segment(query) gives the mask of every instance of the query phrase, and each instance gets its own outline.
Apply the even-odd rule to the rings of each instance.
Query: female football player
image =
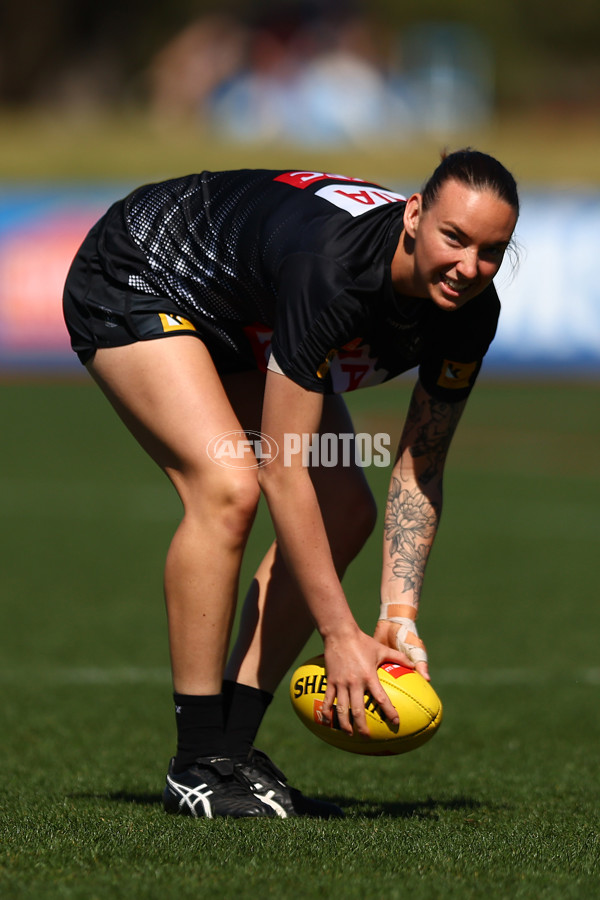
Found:
[[[328,680],[323,715],[330,722],[334,700],[340,728],[368,734],[362,697],[369,692],[392,722],[398,716],[377,679],[377,665],[385,659],[412,666],[428,678],[426,651],[415,624],[425,566],[440,516],[444,462],[451,439],[496,328],[500,306],[493,283],[512,236],[520,208],[515,180],[497,160],[478,151],[463,150],[446,156],[421,191],[407,198],[371,182],[319,172],[250,170],[202,173],[139,188],[111,208],[90,232],[74,260],[65,289],[65,315],[74,349],[137,440],[169,477],[183,504],[183,516],[166,557],[165,588],[177,729],[177,752],[170,764],[164,796],[166,810],[194,816],[342,816],[339,807],[303,796],[252,743],[274,691],[316,626],[323,641]],[[347,450],[352,426],[342,395],[345,391],[380,383],[418,366],[418,376],[392,473],[385,514],[381,610],[374,638],[359,630],[343,592],[342,575],[374,527],[375,506],[361,467]],[[239,636],[227,663],[242,558],[261,490],[266,499],[276,534],[247,593]],[[327,465],[320,464],[315,452],[297,450],[303,434],[316,445],[327,435]]]

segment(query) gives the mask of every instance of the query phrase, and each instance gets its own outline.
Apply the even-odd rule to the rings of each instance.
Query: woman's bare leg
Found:
[[[165,573],[165,587],[174,690],[182,694],[219,694],[236,603],[241,559],[260,495],[255,470],[242,461],[227,468],[217,465],[205,452],[211,437],[241,428],[206,348],[196,337],[180,336],[98,351],[88,368],[137,440],[170,478],[183,503],[184,514],[168,551]]]

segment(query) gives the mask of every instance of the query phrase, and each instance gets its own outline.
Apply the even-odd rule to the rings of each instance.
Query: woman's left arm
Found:
[[[304,389],[285,375],[269,371],[267,375],[261,428],[278,444],[281,451],[270,463],[259,468],[259,482],[268,504],[282,556],[304,599],[323,641],[327,680],[327,688],[322,709],[325,721],[329,722],[336,697],[340,727],[351,734],[350,710],[354,710],[354,727],[362,734],[369,735],[363,699],[368,692],[382,707],[390,721],[397,721],[398,714],[377,677],[377,668],[385,659],[409,666],[411,662],[401,650],[392,652],[360,629],[350,609],[335,566],[326,529],[309,466],[300,453],[286,454],[287,439],[291,433],[311,436],[320,432],[324,395]]]
[[[380,618],[374,634],[375,638],[391,647],[400,649],[411,658],[419,672],[428,678],[427,653],[415,625],[418,613],[420,596],[427,560],[438,528],[442,507],[442,486],[445,461],[454,432],[467,401],[448,403],[435,398],[417,381],[411,400],[391,478],[385,513]]]

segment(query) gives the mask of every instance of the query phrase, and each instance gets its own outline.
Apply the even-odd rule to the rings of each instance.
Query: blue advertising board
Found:
[[[86,185],[53,186],[25,185],[0,186],[0,371],[38,371],[51,368],[74,368],[80,365],[71,350],[62,315],[62,291],[68,268],[87,231],[112,201],[124,193],[123,186],[114,184],[94,187]]]
[[[600,193],[579,190],[564,191],[550,190],[542,192],[524,192],[516,237],[520,250],[520,259],[514,267],[508,255],[496,280],[503,307],[498,333],[486,360],[486,370],[544,373],[567,370],[600,375],[600,279],[596,266],[596,254],[600,255]],[[0,187],[0,370],[74,369],[79,365],[70,349],[62,317],[61,300],[64,280],[72,258],[88,229],[112,202],[134,185],[113,184],[90,185]]]
[[[525,193],[522,199],[522,211],[516,233],[521,258],[512,272],[508,257],[495,281],[502,301],[502,312],[497,334],[485,364],[520,369],[589,371],[600,375],[600,283],[596,259],[600,254],[600,193],[571,190]]]

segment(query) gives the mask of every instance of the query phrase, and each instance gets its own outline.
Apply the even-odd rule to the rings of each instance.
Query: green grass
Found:
[[[0,539],[1,555],[0,652],[2,780],[0,791],[0,897],[105,900],[116,898],[320,898],[444,900],[448,898],[588,898],[598,896],[600,884],[600,665],[598,651],[600,607],[597,601],[600,384],[481,383],[473,395],[451,451],[446,482],[446,508],[425,584],[421,624],[430,652],[434,682],[445,704],[445,723],[433,741],[411,754],[383,760],[349,756],[320,743],[296,721],[282,684],[260,734],[260,744],[301,788],[343,804],[348,814],[344,821],[192,821],[164,816],[159,796],[174,737],[161,580],[163,558],[180,509],[165,479],[141,453],[92,384],[75,380],[62,383],[0,383]],[[404,383],[357,393],[351,401],[360,428],[398,435],[409,396]],[[363,627],[372,627],[378,607],[379,533],[350,570],[346,590]],[[249,576],[270,530],[263,510],[249,549],[244,575]],[[374,490],[382,499],[389,471],[370,469]]]
[[[158,123],[142,112],[78,116],[30,111],[19,114],[0,109],[0,181],[22,180],[122,179],[132,184],[209,169],[300,166],[318,171],[341,172],[417,189],[437,164],[442,149],[472,146],[497,156],[511,169],[522,186],[591,186],[600,184],[600,158],[597,150],[600,137],[600,126],[596,117],[571,117],[565,125],[564,115],[499,116],[484,128],[457,133],[403,135],[402,139],[320,147],[302,147],[284,142],[258,141],[239,143],[202,130],[192,124]]]

